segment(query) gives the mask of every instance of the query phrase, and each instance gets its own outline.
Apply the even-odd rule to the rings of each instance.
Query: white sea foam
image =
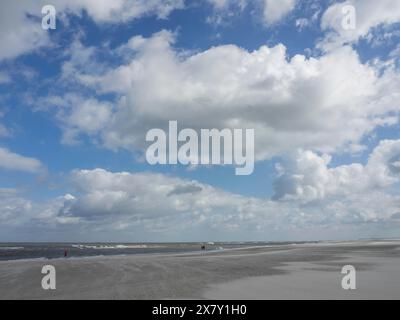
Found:
[[[152,245],[150,246],[145,244],[141,244],[123,245],[122,244],[116,245],[87,245],[75,244],[77,245],[72,245],[72,247],[80,249],[92,249],[96,250],[113,249],[137,249],[154,248],[162,248],[163,246]]]

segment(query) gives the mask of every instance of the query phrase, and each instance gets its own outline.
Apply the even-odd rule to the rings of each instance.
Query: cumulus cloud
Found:
[[[374,150],[370,156],[366,165],[358,164],[343,165],[338,167],[330,168],[331,157],[327,155],[319,155],[311,151],[304,151],[300,150],[288,157],[282,162],[278,166],[279,177],[275,183],[275,199],[286,200],[298,200],[306,202],[325,199],[331,197],[340,197],[344,198],[361,194],[365,195],[377,191],[382,191],[400,182],[400,169],[399,165],[400,153],[400,140],[382,140]]]
[[[0,189],[0,226],[12,230],[11,228],[18,228],[26,226],[33,230],[43,230],[44,227],[49,228],[59,227],[63,225],[74,225],[81,220],[77,217],[70,217],[61,215],[59,212],[61,208],[74,198],[70,195],[67,195],[48,200],[41,203],[38,203],[28,199],[16,189]]]
[[[119,229],[123,225],[127,229],[139,226],[149,230],[155,228],[162,233],[175,229],[196,228],[205,227],[215,230],[283,230],[288,228],[300,229],[313,226],[337,225],[351,223],[383,221],[389,221],[398,208],[399,198],[373,191],[356,197],[354,193],[340,199],[332,198],[324,203],[325,209],[321,212],[321,203],[304,203],[297,201],[276,201],[243,196],[230,193],[196,181],[192,181],[160,174],[146,173],[110,172],[103,169],[77,170],[72,173],[71,179],[77,189],[77,195],[69,197],[58,210],[57,218],[79,219],[96,225],[109,225]],[[379,203],[386,204],[383,210]]]
[[[329,49],[322,56],[307,58],[302,55],[288,56],[284,45],[262,46],[252,52],[234,45],[216,46],[204,51],[188,52],[175,48],[176,34],[164,30],[147,38],[138,35],[113,52],[113,64],[120,58],[120,64],[112,67],[96,59],[97,50],[74,41],[68,53],[71,59],[63,65],[60,81],[65,84],[64,93],[43,98],[43,107],[57,106],[56,117],[63,131],[63,143],[78,144],[81,135],[86,135],[107,149],[145,150],[145,133],[152,128],[167,128],[169,120],[177,120],[180,128],[255,129],[257,161],[269,159],[299,150],[282,160],[278,168],[274,199],[262,199],[234,194],[199,182],[153,173],[110,172],[103,169],[73,171],[70,178],[74,189],[68,194],[40,203],[27,200],[14,189],[0,189],[0,225],[71,226],[90,230],[145,230],[163,232],[201,227],[218,232],[224,230],[259,231],[264,235],[274,230],[299,229],[357,223],[398,221],[400,199],[393,191],[400,179],[400,141],[382,141],[371,154],[366,164],[354,164],[332,167],[331,154],[337,151],[360,151],[362,139],[378,127],[397,124],[400,107],[400,79],[398,71],[392,63],[362,63],[356,51],[349,46],[340,47],[346,42],[354,43],[360,38],[367,37],[374,27],[399,21],[396,13],[382,5],[377,12],[372,12],[372,1],[355,1],[360,28],[352,33],[345,33],[336,27],[338,5],[331,6],[324,14],[322,25],[327,34],[322,46]],[[0,41],[6,44],[0,51],[0,59],[11,58],[48,44],[49,39],[32,15],[39,15],[42,2],[16,1],[0,12],[1,22]],[[183,1],[128,1],[68,1],[55,1],[57,9],[66,14],[81,14],[84,9],[96,23],[113,23],[150,15],[165,18],[175,9],[183,8]],[[0,148],[0,168],[35,173],[43,170],[42,162]],[[274,25],[286,17],[295,9],[296,0],[272,1],[259,1],[265,5],[264,16],[267,25]],[[218,11],[230,10],[233,0],[210,0]],[[75,94],[70,94],[77,84],[87,86]],[[0,136],[7,136],[8,130],[0,125]],[[298,26],[306,26],[306,20],[298,19]],[[240,1],[239,6],[243,9],[247,1]],[[386,5],[398,5],[387,0]]]
[[[299,150],[288,156],[277,165],[278,176],[274,184],[275,193],[273,199],[281,203],[290,204],[300,208],[307,214],[313,214],[314,218],[318,218],[319,223],[335,225],[341,223],[354,225],[367,222],[389,222],[396,219],[400,202],[400,198],[395,190],[400,184],[400,174],[398,166],[398,160],[400,156],[400,140],[383,140],[374,150],[369,157],[368,162],[364,165],[356,163],[334,167],[330,167],[331,159],[330,155],[319,155],[313,152]]]
[[[299,218],[290,217],[290,213],[299,213],[297,209],[292,210],[282,207],[276,202],[237,195],[201,183],[154,173],[109,172],[103,169],[77,170],[71,173],[70,178],[76,190],[74,195],[69,194],[41,203],[31,202],[15,192],[8,191],[0,192],[0,225],[17,229],[27,226],[35,232],[42,230],[56,230],[59,235],[79,230],[87,235],[96,232],[114,236],[118,233],[127,232],[133,239],[138,232],[145,235],[156,234],[168,237],[172,234],[189,232],[186,237],[203,229],[202,239],[206,234],[213,238],[217,238],[223,235],[241,232],[263,232],[301,227]]]
[[[184,8],[184,0],[118,0],[114,1],[102,0],[72,0],[67,1],[63,0],[56,0],[54,4],[63,9],[71,10],[74,12],[78,12],[81,10],[86,10],[91,17],[97,22],[120,22],[142,17],[148,15],[154,15],[165,20],[173,10]]]
[[[111,103],[100,101],[94,98],[86,98],[83,96],[70,93],[61,97],[59,96],[49,96],[40,100],[41,104],[41,109],[49,110],[51,107],[56,106],[56,117],[63,129],[62,143],[69,145],[75,145],[80,143],[80,134],[84,132],[87,135],[95,139],[96,139],[97,134],[103,130],[111,118],[113,107]]]
[[[211,212],[217,213],[222,215],[237,212],[246,202],[245,198],[228,193],[200,183],[153,173],[129,173],[125,172],[117,173],[108,172],[102,169],[94,170],[78,170],[73,173],[71,179],[82,195],[65,211],[73,214],[88,218],[101,216],[128,215],[132,218],[138,218],[145,219],[163,216],[186,215],[194,219]]]
[[[19,195],[17,190],[13,189],[8,189],[0,188],[0,225],[5,226],[16,226],[21,225],[29,221],[31,217],[32,203]]]
[[[40,161],[36,159],[19,155],[19,154],[14,153],[5,148],[0,148],[0,167],[7,170],[11,170],[22,171],[32,173],[38,173],[42,171],[44,167]]]
[[[321,20],[321,26],[322,30],[327,31],[327,34],[322,42],[319,43],[319,47],[328,50],[341,46],[346,43],[352,43],[356,42],[361,38],[366,38],[371,35],[374,28],[381,26],[385,26],[400,22],[400,2],[396,0],[383,0],[378,2],[373,0],[352,0],[331,5],[324,13]],[[350,6],[354,7],[355,11],[356,24],[354,29],[343,28],[342,23],[348,11],[343,12],[344,6]]]
[[[75,195],[68,194],[53,200],[29,210],[26,215],[43,225],[75,225],[78,221],[81,226],[94,229],[103,228],[111,230],[134,230],[138,228],[151,232],[167,233],[173,230],[183,230],[190,227],[196,228],[205,227],[214,230],[226,230],[251,229],[256,230],[260,226],[270,227],[278,223],[273,217],[277,215],[276,204],[269,200],[262,200],[233,194],[196,181],[192,181],[160,174],[147,173],[110,172],[103,169],[77,170],[71,173],[70,179],[76,190]]]
[[[103,169],[93,170],[76,170],[69,175],[75,190],[74,195],[68,194],[40,203],[36,203],[26,199],[15,190],[0,189],[0,219],[2,226],[22,227],[29,225],[31,229],[40,230],[45,230],[49,228],[62,232],[63,228],[76,228],[92,232],[100,230],[111,232],[127,231],[132,232],[141,231],[166,235],[178,231],[206,229],[215,235],[221,232],[228,232],[240,230],[259,230],[263,228],[273,228],[281,223],[286,217],[275,202],[237,195],[194,181],[152,173],[109,172]],[[283,219],[276,219],[279,213]]]
[[[202,230],[208,236],[215,238],[229,234],[256,235],[264,238],[273,234],[300,234],[311,228],[317,233],[328,228],[340,229],[350,225],[357,226],[367,223],[377,227],[397,221],[400,197],[383,192],[381,186],[377,189],[372,182],[357,192],[343,192],[340,188],[348,190],[363,181],[352,182],[348,175],[353,174],[353,168],[341,167],[327,170],[328,159],[320,159],[315,155],[308,154],[310,165],[301,164],[292,172],[295,179],[285,184],[294,183],[296,188],[286,187],[285,198],[279,201],[238,195],[199,182],[166,175],[146,172],[111,172],[103,169],[85,170],[74,170],[69,177],[75,192],[39,203],[25,199],[14,189],[0,189],[0,219],[2,226],[22,227],[27,225],[36,230],[54,230],[70,232],[80,230],[86,234],[93,232],[105,232],[109,235],[124,232],[133,236],[138,232],[145,235],[158,234],[167,237],[175,233],[191,232]],[[381,171],[374,162],[384,159],[390,159],[385,177],[399,179],[398,172],[389,166],[397,164],[398,143],[387,141],[377,148],[371,156],[369,164],[363,169],[354,169],[357,172],[373,166],[375,172]],[[307,177],[300,183],[298,177],[302,176],[310,167],[317,170],[316,177],[307,171]],[[325,185],[319,181],[324,174],[329,176],[323,180]],[[309,234],[303,234],[300,239],[310,238]],[[286,165],[284,174],[289,175],[289,170]],[[336,189],[331,189],[330,184],[336,184]],[[287,197],[292,189],[296,192]],[[336,173],[339,177],[333,178]]]
[[[149,38],[135,37],[123,48],[132,50],[129,61],[101,75],[75,74],[80,82],[97,90],[98,94],[111,93],[118,95],[111,120],[104,127],[100,135],[105,147],[112,149],[124,148],[130,150],[144,149],[145,133],[152,128],[167,128],[169,119],[177,120],[180,127],[197,129],[204,128],[245,128],[255,129],[256,139],[256,159],[263,160],[299,148],[330,153],[342,149],[359,149],[360,139],[378,126],[391,125],[398,122],[399,98],[400,77],[395,69],[378,70],[372,65],[361,63],[357,53],[348,46],[317,58],[310,58],[300,55],[289,58],[283,45],[272,47],[263,46],[251,52],[233,45],[218,46],[202,52],[191,54],[174,49],[175,34],[163,30]]]
[[[39,47],[48,43],[48,37],[47,33],[43,31],[41,23],[32,18],[28,14],[40,15],[41,9],[40,5],[35,6],[34,1],[26,1],[22,0],[8,1],[9,0],[0,2],[0,42],[2,45],[0,51],[0,60],[9,58],[13,58],[21,54],[29,52]]]
[[[48,32],[42,29],[41,20],[42,15],[41,10],[44,5],[48,5],[48,2],[41,0],[6,0],[0,2],[0,41],[2,44],[0,51],[0,60],[5,59],[11,59],[23,54],[28,53],[43,46],[51,44],[48,36]],[[170,13],[174,10],[184,8],[184,0],[117,0],[113,1],[103,0],[55,0],[50,4],[54,5],[57,11],[61,15],[69,14],[80,15],[84,10],[97,23],[119,23],[149,15],[153,15],[162,19],[167,18]]]

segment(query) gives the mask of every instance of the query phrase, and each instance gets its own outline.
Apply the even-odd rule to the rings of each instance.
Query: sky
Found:
[[[114,0],[51,0],[3,0],[0,7],[0,241],[112,242],[337,240],[379,237],[400,237],[400,41],[400,0],[380,0],[325,1],[319,0]],[[146,160],[146,133],[153,128],[167,129],[169,121],[177,121],[180,129],[255,129],[255,169],[250,176],[238,176],[230,165],[150,165]],[[42,28],[42,7],[51,4],[56,10],[56,29]]]

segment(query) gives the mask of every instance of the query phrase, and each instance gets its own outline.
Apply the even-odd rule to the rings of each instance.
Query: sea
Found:
[[[228,249],[241,248],[255,246],[264,246],[289,244],[290,243],[252,242],[209,242],[207,243],[0,243],[0,261],[18,260],[25,259],[49,259],[83,257],[142,254],[169,253],[184,253],[204,251],[219,251]]]

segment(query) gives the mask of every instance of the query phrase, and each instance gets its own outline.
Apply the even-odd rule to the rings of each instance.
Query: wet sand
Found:
[[[400,241],[360,241],[356,242],[328,243],[259,247],[203,253],[136,255],[62,259],[52,260],[33,260],[0,262],[0,299],[227,299],[231,300],[254,299],[400,299]],[[357,271],[357,290],[344,291],[341,286],[342,275],[341,270],[344,265],[353,265]],[[41,272],[43,265],[52,264],[56,269],[57,290],[44,291],[41,286],[42,276]]]

